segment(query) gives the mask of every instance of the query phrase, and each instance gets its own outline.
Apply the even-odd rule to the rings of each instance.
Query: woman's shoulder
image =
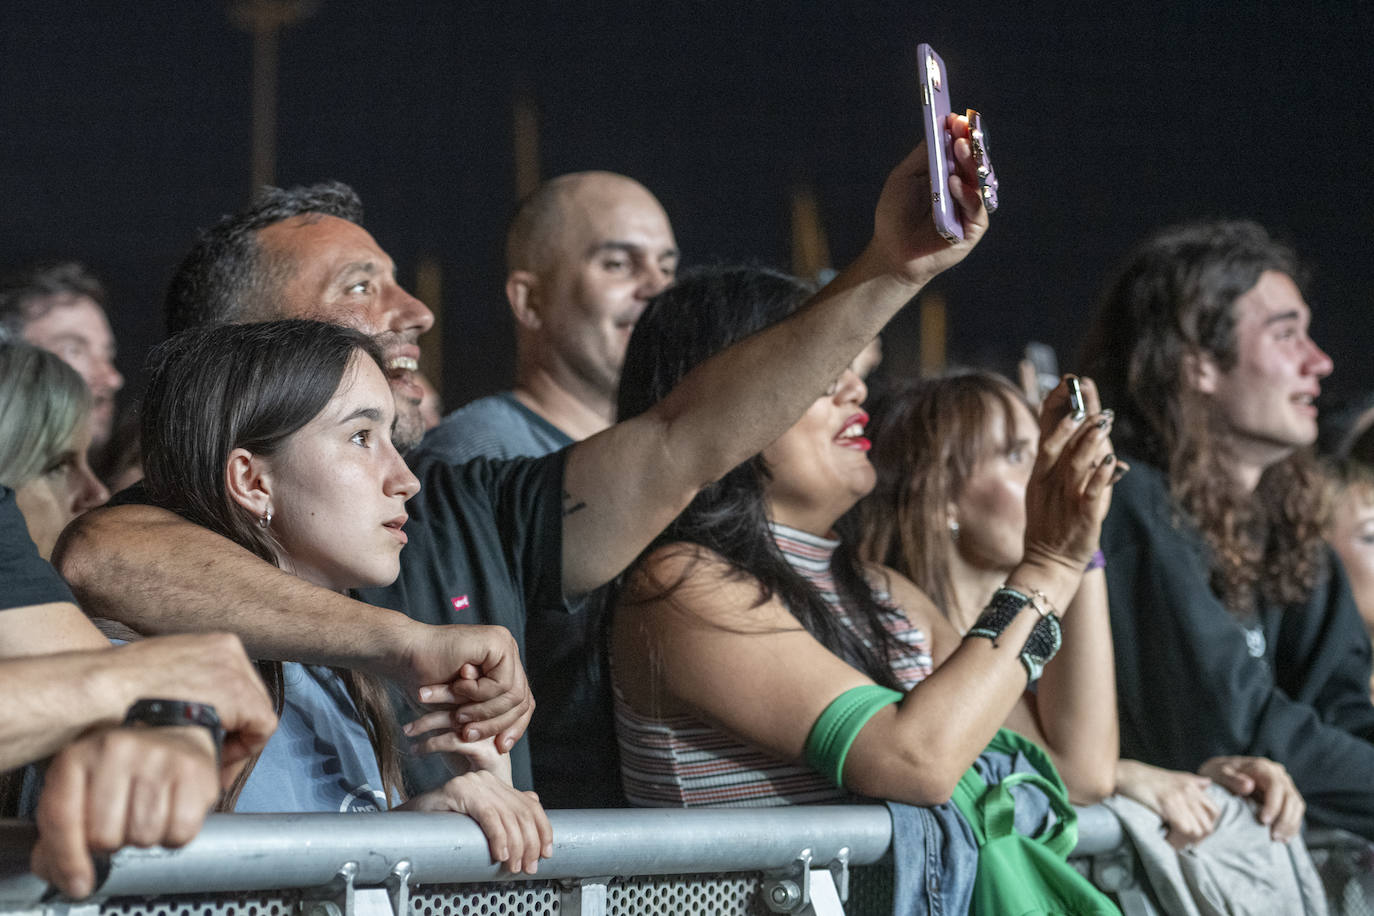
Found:
[[[618,604],[620,608],[637,607],[651,611],[686,611],[691,618],[749,631],[758,626],[776,627],[781,617],[791,617],[775,596],[770,598],[759,580],[712,549],[692,542],[669,542],[653,549],[628,573]]]
[[[939,612],[929,597],[913,582],[894,569],[875,562],[863,562],[863,571],[870,586],[878,596],[886,596],[886,603],[912,620],[928,629],[931,616],[939,616]]]

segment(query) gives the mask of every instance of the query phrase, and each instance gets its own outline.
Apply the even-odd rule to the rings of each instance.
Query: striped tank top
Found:
[[[631,805],[651,807],[733,806],[754,807],[844,801],[850,796],[803,763],[781,760],[689,714],[659,717],[640,715],[614,689],[615,713],[624,789]],[[793,569],[815,586],[841,623],[854,630],[854,623],[838,599],[830,565],[838,542],[774,523],[770,527],[776,542]],[[882,625],[910,650],[891,658],[893,672],[907,690],[928,676],[932,667],[927,635],[912,624],[885,592],[876,593],[883,610]]]

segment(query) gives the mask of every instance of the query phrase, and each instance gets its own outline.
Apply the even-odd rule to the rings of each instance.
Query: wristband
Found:
[[[216,711],[212,705],[178,700],[145,698],[138,700],[130,706],[123,722],[125,726],[137,724],[159,727],[200,726],[210,731],[218,761],[225,733]]]
[[[1051,614],[1041,618],[1036,624],[1020,654],[1020,658],[1027,671],[1029,683],[1033,683],[1040,677],[1044,667],[1054,656],[1062,645],[1062,632],[1059,620],[1055,615]]]
[[[836,786],[843,787],[842,777],[845,760],[850,749],[865,724],[884,707],[901,701],[904,696],[901,692],[874,684],[852,687],[831,702],[816,721],[806,741],[804,754],[809,765],[832,781]]]
[[[1003,587],[996,591],[982,614],[965,636],[988,638],[996,648],[1002,634],[1015,618],[1031,601],[1030,597],[1013,588]]]
[[[1100,569],[1105,569],[1106,562],[1104,552],[1099,548],[1093,554],[1085,569],[1085,573]]]

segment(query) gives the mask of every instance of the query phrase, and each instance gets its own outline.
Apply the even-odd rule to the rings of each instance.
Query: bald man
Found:
[[[612,425],[620,370],[629,336],[647,301],[671,282],[679,257],[669,219],[654,195],[633,179],[607,172],[583,172],[564,175],[545,183],[521,203],[508,231],[506,295],[515,320],[517,352],[516,388],[476,401],[448,416],[424,441],[420,453],[458,463],[480,457],[538,456],[587,438]]]
[[[610,172],[578,172],[548,180],[520,204],[508,230],[506,295],[515,319],[517,352],[516,388],[474,402],[452,413],[428,434],[412,459],[416,466],[431,459],[460,464],[480,457],[503,458],[546,455],[600,432],[613,424],[618,382],[629,336],[647,301],[672,282],[679,256],[669,219],[655,196],[635,180]],[[569,606],[531,609],[526,628],[526,666],[538,704],[528,734],[534,785],[547,808],[624,806],[605,661],[598,640],[602,595],[596,593]]]

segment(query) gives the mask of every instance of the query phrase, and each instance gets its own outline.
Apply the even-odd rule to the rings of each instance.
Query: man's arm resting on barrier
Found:
[[[52,556],[89,614],[115,619],[144,634],[229,630],[241,639],[252,657],[332,665],[366,671],[409,684],[451,684],[461,703],[476,703],[469,727],[483,737],[501,734],[505,750],[523,733],[534,706],[514,640],[504,628],[472,626],[431,627],[397,612],[372,606],[315,585],[283,571],[215,533],[156,507],[129,505],[96,510],[79,517],[66,529]]]
[[[213,705],[227,733],[223,764],[234,773],[247,757],[262,747],[277,725],[268,693],[235,637],[225,634],[160,638],[126,646],[0,661],[0,769],[9,769],[52,755],[90,729],[119,726],[132,703],[141,698],[175,698]]]

